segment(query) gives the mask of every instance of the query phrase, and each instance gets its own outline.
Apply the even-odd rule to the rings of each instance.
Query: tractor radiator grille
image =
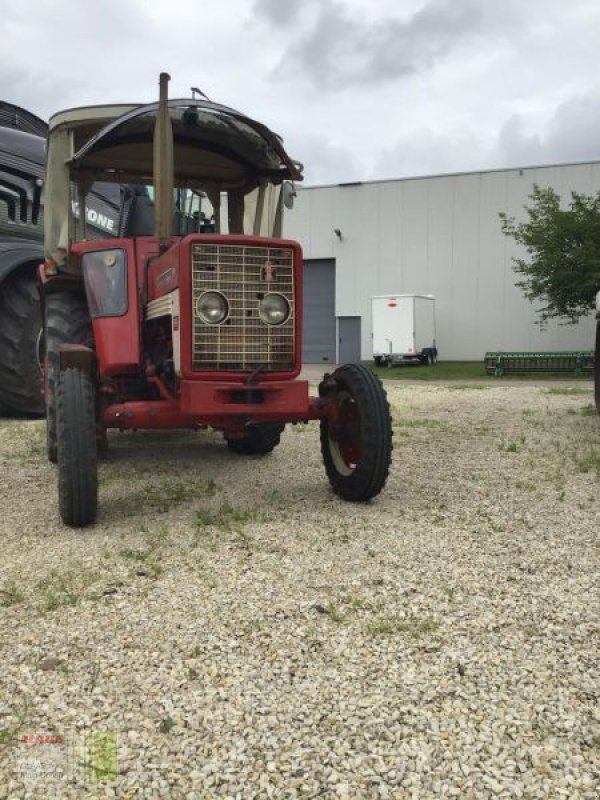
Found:
[[[253,370],[261,367],[266,371],[282,371],[294,369],[295,323],[293,252],[291,248],[265,247],[211,244],[194,244],[192,248],[192,369],[196,371],[211,370]],[[220,325],[205,324],[198,316],[195,304],[202,293],[210,290],[222,292],[229,304],[229,318]],[[259,300],[269,293],[279,293],[287,299],[291,310],[290,318],[280,326],[267,325],[259,315]]]

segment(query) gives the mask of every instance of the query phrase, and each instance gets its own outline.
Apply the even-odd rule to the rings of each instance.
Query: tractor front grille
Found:
[[[192,245],[192,369],[196,371],[215,370],[254,370],[260,367],[265,371],[283,371],[293,369],[295,349],[294,261],[292,247],[263,247],[205,243]],[[229,304],[229,318],[220,325],[205,324],[196,314],[196,302],[202,293],[211,290],[222,292]],[[259,316],[259,301],[267,293],[279,293],[287,299],[291,310],[290,318],[280,326],[269,326]]]

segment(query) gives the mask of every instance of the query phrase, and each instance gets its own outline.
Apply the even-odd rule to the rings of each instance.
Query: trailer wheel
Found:
[[[57,378],[59,374],[59,355],[61,346],[65,344],[82,344],[93,349],[94,343],[91,321],[85,300],[71,292],[62,291],[50,294],[45,297],[45,347],[46,351],[45,376],[47,431],[47,449],[48,459],[53,463],[57,463],[56,406],[55,394]]]
[[[358,364],[349,364],[339,368],[331,375],[336,387],[332,391],[331,399],[336,405],[336,420],[322,419],[320,435],[322,455],[327,475],[334,491],[346,500],[355,501],[367,501],[381,492],[388,476],[392,450],[392,430],[390,412],[386,394],[379,379],[368,368]]]
[[[40,361],[40,351],[42,331],[39,297],[34,270],[20,271],[2,284],[0,292],[0,401],[10,412],[37,416],[44,414],[44,403],[41,384]]]
[[[596,335],[594,361],[594,376],[595,398],[595,402],[597,413],[600,414],[600,320],[598,320],[596,324]]]
[[[262,423],[258,424],[250,425],[247,430],[247,434],[241,439],[228,439],[227,444],[230,450],[236,454],[249,455],[268,455],[280,442],[281,435],[286,425],[282,423]]]
[[[64,524],[76,527],[88,525],[95,520],[97,509],[98,483],[97,470],[95,395],[93,383],[89,375],[84,371],[70,368],[60,372],[56,385],[56,411],[58,458],[58,486],[60,515]]]

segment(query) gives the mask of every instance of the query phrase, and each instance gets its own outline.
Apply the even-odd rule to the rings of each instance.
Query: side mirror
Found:
[[[296,196],[296,191],[294,186],[292,182],[288,181],[283,181],[282,186],[283,202],[286,208],[292,209],[294,204],[294,199]]]

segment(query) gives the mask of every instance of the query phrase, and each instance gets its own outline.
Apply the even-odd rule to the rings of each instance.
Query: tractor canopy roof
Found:
[[[118,183],[153,184],[153,137],[159,106],[157,102],[146,105],[130,104],[96,106],[70,109],[53,115],[49,121],[45,189],[45,249],[48,256],[68,248],[73,184],[85,195],[95,181],[113,181]],[[212,193],[234,191],[244,196],[263,184],[279,185],[286,180],[302,181],[302,165],[292,160],[284,149],[282,140],[266,126],[231,108],[203,99],[172,99],[167,102],[173,131],[173,169],[175,186]]]

